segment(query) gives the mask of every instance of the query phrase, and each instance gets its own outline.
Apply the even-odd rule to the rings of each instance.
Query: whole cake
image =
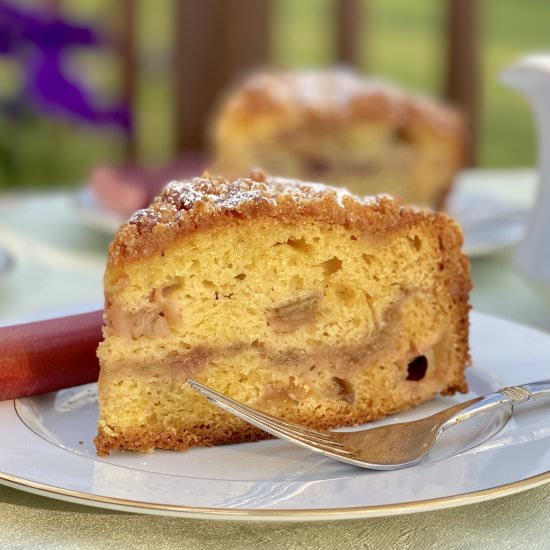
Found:
[[[216,116],[213,128],[213,145],[216,169],[227,176],[240,175],[252,168],[262,168],[271,174],[344,186],[358,194],[389,193],[409,203],[440,208],[455,176],[463,163],[463,121],[453,109],[438,102],[406,92],[395,86],[342,69],[326,71],[269,72],[252,75],[229,94]]]
[[[100,412],[96,447],[100,456],[116,449],[147,451],[157,448],[172,449],[256,440],[270,436],[211,405],[186,383],[189,376],[253,407],[308,426],[322,428],[361,423],[412,407],[435,396],[467,390],[464,370],[468,363],[468,298],[470,283],[468,263],[461,251],[462,235],[457,225],[444,214],[404,207],[387,195],[362,200],[342,190],[318,184],[291,181],[258,173],[232,181],[208,175],[167,185],[149,208],[137,212],[118,232],[111,246],[105,276],[105,328],[98,354],[100,361],[99,396]]]

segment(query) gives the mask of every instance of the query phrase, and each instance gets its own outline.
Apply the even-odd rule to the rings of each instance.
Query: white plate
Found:
[[[479,447],[457,456],[394,472],[368,471],[334,461],[279,440],[192,450],[183,453],[160,451],[150,454],[117,453],[105,458],[97,458],[92,444],[97,414],[95,385],[91,384],[42,396],[0,403],[0,431],[3,443],[0,449],[0,481],[6,485],[60,499],[114,509],[155,514],[222,519],[281,521],[328,520],[391,515],[432,510],[482,501],[513,493],[550,481],[550,401],[523,405],[501,433]],[[471,341],[474,365],[469,372],[471,395],[485,394],[498,387],[547,378],[550,353],[550,335],[506,321],[473,313]],[[441,398],[394,417],[390,421],[410,419],[425,415],[467,396]]]
[[[476,169],[462,172],[447,202],[447,211],[461,224],[464,234],[464,252],[471,257],[483,256],[497,252],[517,244],[521,239],[525,231],[529,209],[533,199],[536,175],[534,171],[529,169],[499,170]],[[98,230],[114,233],[125,220],[120,216],[101,207],[90,188],[85,188],[77,196],[77,207],[81,220],[89,226]]]

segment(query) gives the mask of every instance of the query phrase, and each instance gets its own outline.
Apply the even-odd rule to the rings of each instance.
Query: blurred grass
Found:
[[[480,161],[483,166],[506,166],[529,165],[534,162],[534,133],[529,109],[520,97],[499,84],[499,72],[525,51],[550,49],[550,36],[547,31],[550,3],[546,0],[484,0],[483,5],[483,71],[485,82]],[[84,181],[91,168],[98,163],[122,161],[122,137],[114,132],[94,129],[61,121],[30,120],[16,127],[0,120],[0,187],[14,186],[78,184]],[[370,0],[365,17],[362,69],[394,80],[406,86],[437,95],[442,87],[443,36],[441,23],[444,3],[438,0]],[[169,51],[173,28],[170,16],[172,0],[139,1],[140,79],[137,106],[137,127],[140,158],[147,163],[161,163],[172,156],[172,84],[169,67]],[[332,28],[331,0],[274,0],[274,63],[283,67],[323,66],[331,62]],[[114,56],[107,51],[75,55],[70,66],[108,98],[116,97],[118,72]],[[107,0],[64,0],[64,12],[77,19],[97,25],[108,33],[115,28],[115,5]],[[16,88],[20,75],[17,68],[0,59],[0,97],[5,97]],[[39,0],[26,0],[31,4],[44,4]]]

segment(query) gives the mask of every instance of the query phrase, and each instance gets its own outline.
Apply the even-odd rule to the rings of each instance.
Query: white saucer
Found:
[[[368,471],[334,461],[279,440],[190,450],[183,453],[160,451],[150,454],[117,453],[105,458],[96,457],[93,445],[97,412],[95,385],[91,384],[41,396],[0,403],[0,426],[3,444],[0,448],[0,483],[51,497],[101,507],[152,514],[219,519],[281,521],[328,520],[391,515],[439,509],[482,501],[517,492],[550,481],[550,401],[523,405],[503,431],[482,445],[457,456],[393,472]],[[440,398],[388,420],[405,420],[423,416],[452,403],[508,385],[547,378],[550,353],[550,335],[511,322],[473,313],[471,341],[474,365],[469,371],[470,395]]]
[[[86,186],[76,194],[76,208],[79,216],[82,222],[91,228],[104,232],[113,234],[117,231],[121,224],[126,221],[123,217],[115,212],[106,209],[101,206],[92,189]]]
[[[463,249],[468,256],[473,257],[489,255],[514,246],[522,239],[526,229],[529,211],[535,196],[536,173],[530,169],[497,170],[473,169],[462,172],[447,201],[446,209],[450,215],[458,221],[464,233],[464,244]]]

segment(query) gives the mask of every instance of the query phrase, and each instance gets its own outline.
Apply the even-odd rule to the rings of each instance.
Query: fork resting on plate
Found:
[[[518,386],[505,387],[485,396],[475,398],[452,406],[425,418],[354,431],[337,431],[312,429],[276,417],[248,406],[224,395],[192,379],[188,379],[188,383],[211,402],[224,410],[277,437],[339,461],[370,469],[385,470],[399,469],[417,464],[427,457],[439,436],[451,428],[483,414],[489,414],[489,421],[481,430],[460,445],[460,452],[485,441],[500,431],[512,416],[515,407],[529,400],[550,396],[550,381],[535,382]]]

